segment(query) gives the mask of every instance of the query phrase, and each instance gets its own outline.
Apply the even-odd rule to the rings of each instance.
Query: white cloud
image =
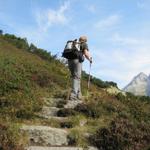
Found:
[[[112,37],[114,44],[115,42],[115,47],[112,47],[110,50],[105,49],[93,48],[91,49],[94,49],[93,54],[93,59],[97,63],[93,64],[94,75],[95,75],[105,80],[112,80],[118,83],[119,87],[122,88],[129,83],[134,76],[141,72],[143,72],[147,74],[150,74],[150,52],[149,54],[150,46],[150,42],[146,39],[142,38],[124,37],[118,34],[116,38]],[[122,45],[121,48],[120,46],[120,41]],[[114,48],[118,46],[119,48]]]
[[[46,31],[53,25],[63,25],[67,23],[68,23],[68,16],[66,16],[66,12],[69,8],[70,4],[69,1],[65,1],[63,4],[63,5],[60,6],[58,10],[50,9],[39,11],[36,12],[36,20],[40,29],[40,30],[45,31]]]
[[[124,37],[117,33],[115,33],[115,35],[114,33],[110,39],[110,41],[114,44],[119,45],[117,46],[122,46],[127,48],[130,49],[140,50],[141,48],[141,51],[148,49],[147,50],[150,48],[150,39],[147,37],[148,38],[140,36],[138,37]]]
[[[115,14],[115,15],[108,16],[108,17],[104,19],[97,22],[94,26],[99,29],[103,30],[104,29],[109,28],[119,23],[120,19],[120,15]]]
[[[128,44],[129,45],[136,44],[140,43],[138,42],[140,41],[134,38],[128,37],[122,37],[117,33],[115,34],[114,34],[112,38],[112,42],[118,43],[124,45]]]
[[[70,2],[69,1],[65,1],[58,9],[54,9],[48,8],[50,9],[44,9],[44,10],[40,8],[32,8],[33,16],[36,22],[36,25],[29,26],[25,28],[19,28],[17,29],[19,34],[20,35],[28,38],[29,41],[32,42],[38,46],[40,44],[38,43],[43,43],[48,39],[50,39],[52,35],[50,35],[48,30],[53,26],[56,25],[65,25],[67,24],[69,20],[68,21],[68,16],[66,15],[68,10],[69,10],[70,6]]]

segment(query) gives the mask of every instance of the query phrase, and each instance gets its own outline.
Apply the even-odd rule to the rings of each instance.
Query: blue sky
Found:
[[[0,28],[5,32],[14,34],[23,37],[27,37],[28,41],[33,43],[39,47],[52,52],[52,54],[57,54],[60,56],[67,40],[77,38],[81,35],[88,35],[88,43],[90,51],[93,57],[92,71],[92,75],[105,80],[117,82],[118,86],[122,88],[136,75],[141,72],[148,74],[150,74],[150,4],[150,0],[84,0],[4,0],[0,0]],[[89,63],[85,60],[83,67],[84,70],[88,72],[89,68]]]

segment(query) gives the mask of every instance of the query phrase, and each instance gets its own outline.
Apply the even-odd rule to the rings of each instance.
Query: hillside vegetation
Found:
[[[44,123],[48,125],[57,127],[60,126],[57,122],[53,122],[48,120],[42,120],[36,116],[36,112],[38,112],[42,109],[43,103],[43,97],[61,97],[65,99],[67,96],[68,90],[70,86],[70,74],[64,60],[59,60],[56,55],[53,55],[45,50],[38,48],[33,44],[29,45],[26,39],[21,38],[8,34],[0,35],[0,149],[5,150],[13,149],[14,150],[22,150],[25,143],[24,136],[19,131],[19,125],[25,122],[30,124],[35,123],[40,124]],[[125,94],[120,93],[112,94],[108,93],[106,89],[110,87],[114,87],[117,88],[117,84],[113,82],[105,82],[92,76],[91,83],[90,92],[88,92],[88,97],[85,97],[84,102],[73,109],[62,109],[59,115],[69,116],[70,118],[69,123],[72,127],[70,135],[75,145],[79,145],[84,146],[89,143],[96,146],[101,150],[147,150],[150,148],[149,144],[150,138],[150,97],[141,97],[135,96],[129,93]],[[87,95],[87,86],[88,74],[83,71],[82,90],[85,96]],[[78,121],[83,118],[87,121],[86,125],[82,127],[78,127]],[[84,139],[82,135],[85,131],[91,135],[88,141]]]
[[[34,44],[29,45],[26,39],[17,38],[17,37],[13,35],[5,34],[0,37],[0,69],[1,67],[0,74],[0,89],[1,105],[5,108],[6,105],[5,115],[13,115],[10,117],[26,117],[24,118],[33,117],[29,114],[39,110],[42,105],[41,97],[48,96],[61,95],[63,90],[69,88],[70,79],[70,75],[68,70],[65,66],[61,61],[57,59],[57,56],[52,56],[51,53],[46,51],[47,50],[40,49],[33,45]],[[92,85],[91,89],[94,91],[100,87],[108,87],[112,84],[113,85],[117,85],[112,82],[104,82],[99,79],[93,77],[92,81],[96,86]],[[86,80],[88,79],[88,75],[83,71],[83,76],[84,80],[82,85],[83,87],[83,91],[86,91],[86,87],[87,85]]]

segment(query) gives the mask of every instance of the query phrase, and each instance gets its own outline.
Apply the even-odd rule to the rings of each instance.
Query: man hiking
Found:
[[[71,73],[72,81],[72,89],[70,95],[69,100],[80,100],[82,98],[81,87],[81,79],[82,67],[82,63],[84,60],[84,56],[91,64],[92,62],[92,57],[90,55],[87,43],[87,37],[85,36],[81,36],[79,39],[80,50],[81,54],[80,54],[79,58],[72,59],[68,59],[68,63],[69,69]]]

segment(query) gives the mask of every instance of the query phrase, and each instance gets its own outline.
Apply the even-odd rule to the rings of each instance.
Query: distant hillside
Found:
[[[141,95],[150,96],[150,75],[149,78],[146,74],[142,73],[139,73],[138,75],[133,78],[133,79],[123,90],[127,92],[130,92],[136,95]]]
[[[83,71],[82,84],[82,89],[84,97],[83,103],[72,109],[63,108],[64,102],[67,96],[70,85],[70,76],[69,71],[65,64],[65,60],[59,60],[56,55],[53,55],[49,52],[40,48],[38,48],[33,44],[28,44],[27,39],[14,36],[16,35],[2,34],[0,36],[0,150],[23,150],[26,143],[26,135],[20,131],[20,126],[24,125],[33,125],[46,126],[56,128],[65,128],[69,135],[71,146],[80,146],[85,147],[88,145],[92,145],[97,147],[102,150],[148,150],[150,147],[149,143],[150,139],[150,97],[142,96],[135,96],[130,93],[124,93],[118,89],[116,83],[102,80],[94,77],[91,80],[90,90],[87,92],[87,86],[88,74]],[[56,114],[64,118],[68,117],[65,121],[46,118],[46,119],[37,114],[43,110],[43,106],[50,111],[60,110]],[[63,100],[58,103],[56,108],[50,109],[45,101],[45,98],[50,104],[52,99],[54,100],[59,99]]]

